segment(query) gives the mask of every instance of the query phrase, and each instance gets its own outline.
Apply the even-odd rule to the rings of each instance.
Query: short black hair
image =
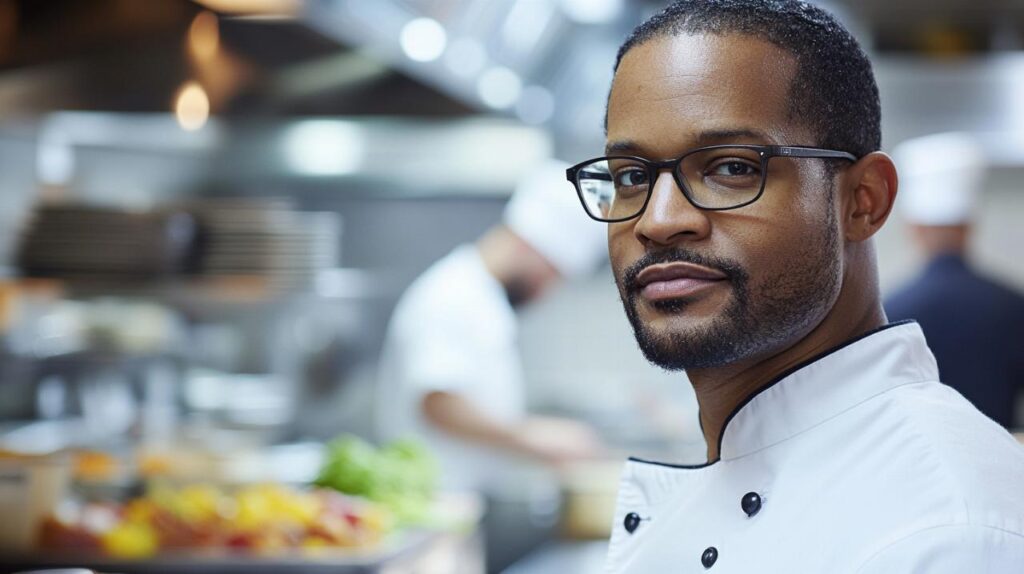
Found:
[[[818,137],[819,141],[797,143],[845,151],[860,157],[881,148],[881,117],[879,93],[870,61],[852,34],[825,10],[799,0],[678,0],[634,29],[619,49],[614,68],[616,72],[623,58],[632,48],[658,37],[686,34],[741,34],[763,39],[793,54],[797,61],[798,69],[790,89],[790,115],[801,119]]]

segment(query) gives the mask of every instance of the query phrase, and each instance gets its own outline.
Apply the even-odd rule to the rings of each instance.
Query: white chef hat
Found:
[[[973,216],[986,169],[985,158],[980,144],[974,137],[964,133],[948,132],[910,139],[901,143],[894,148],[893,155],[900,177],[900,183],[897,204],[904,218],[911,223],[922,225],[954,225],[969,222]]]
[[[504,212],[504,223],[514,232],[545,257],[565,277],[579,276],[592,270],[608,258],[607,243],[607,225],[592,219],[587,215],[572,185],[566,178],[565,173],[569,165],[558,160],[548,160],[538,166],[518,184]]]

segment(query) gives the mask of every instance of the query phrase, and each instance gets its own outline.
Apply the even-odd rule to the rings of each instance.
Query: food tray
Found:
[[[89,568],[98,572],[113,574],[365,574],[376,573],[396,563],[414,561],[419,555],[427,553],[432,546],[451,534],[437,531],[407,531],[388,541],[375,551],[322,550],[314,552],[291,553],[278,556],[260,556],[221,552],[167,554],[141,560],[116,559],[93,555],[76,555],[72,553],[51,553],[47,555],[0,555],[0,574],[9,574],[22,571],[52,568]]]

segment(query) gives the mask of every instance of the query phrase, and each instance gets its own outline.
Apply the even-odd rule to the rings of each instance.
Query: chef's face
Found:
[[[625,309],[642,350],[650,361],[669,369],[713,368],[778,352],[799,340],[821,321],[839,295],[841,249],[831,179],[822,160],[774,158],[769,161],[767,187],[758,202],[728,211],[703,211],[688,202],[667,170],[659,173],[644,213],[638,218],[608,225],[610,258]],[[797,68],[794,56],[762,40],[742,35],[683,35],[653,39],[633,48],[622,60],[614,79],[608,105],[607,132],[609,155],[634,155],[657,161],[676,157],[697,146],[723,144],[815,145],[817,138],[788,110],[789,86]]]

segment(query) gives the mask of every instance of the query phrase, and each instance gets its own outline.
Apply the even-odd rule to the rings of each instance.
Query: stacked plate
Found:
[[[337,266],[341,224],[336,213],[298,212],[286,200],[264,199],[219,199],[198,201],[157,211],[133,211],[73,205],[45,206],[37,210],[23,235],[18,254],[19,266],[27,276],[124,281],[129,280],[157,280],[179,276],[220,277],[235,276],[259,277],[278,287],[296,287],[310,284],[320,270]]]
[[[278,285],[291,286],[308,285],[320,270],[337,266],[340,225],[337,214],[328,212],[295,212],[288,203],[280,200],[225,199],[221,200],[209,200],[191,204],[187,208],[195,217],[201,227],[200,254],[197,270],[200,275],[208,277],[237,276],[261,276]]]
[[[185,272],[195,252],[197,233],[195,220],[190,214],[180,211],[133,211],[73,205],[50,205],[37,208],[22,235],[17,256],[19,266],[28,276],[97,279],[108,278],[138,280],[165,277]]]

